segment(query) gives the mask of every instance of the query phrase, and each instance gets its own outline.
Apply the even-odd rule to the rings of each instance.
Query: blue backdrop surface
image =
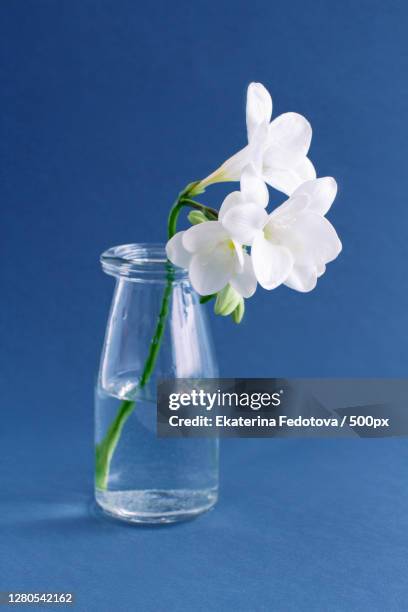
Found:
[[[223,376],[405,376],[408,358],[408,296],[406,280],[408,206],[407,141],[408,87],[407,4],[401,1],[244,1],[140,3],[108,0],[4,0],[0,6],[1,139],[0,146],[2,254],[1,369],[3,398],[0,524],[2,528],[0,590],[74,590],[80,610],[405,610],[407,597],[408,513],[407,444],[403,441],[307,441],[237,440],[223,443],[222,496],[217,510],[191,524],[163,529],[134,529],[99,519],[92,510],[93,384],[113,285],[99,270],[98,253],[113,244],[165,240],[165,217],[176,194],[186,183],[206,175],[245,142],[245,91],[250,80],[262,81],[273,94],[275,114],[297,110],[310,120],[315,131],[310,154],[321,176],[335,175],[341,190],[329,216],[342,239],[345,250],[311,294],[303,295],[282,287],[271,293],[261,291],[248,304],[245,322],[240,326],[212,317]],[[207,192],[209,203],[218,206],[226,190],[220,186]]]

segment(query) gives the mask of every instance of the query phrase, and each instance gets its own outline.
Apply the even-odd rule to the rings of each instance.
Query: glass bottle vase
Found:
[[[163,523],[185,520],[208,510],[216,503],[218,494],[218,440],[213,438],[158,438],[156,434],[156,384],[158,378],[212,378],[218,375],[205,309],[189,283],[187,272],[168,263],[163,245],[145,244],[134,244],[115,247],[103,253],[101,259],[103,270],[116,278],[116,284],[105,337],[96,389],[95,431],[96,455],[95,495],[97,503],[106,513],[120,519],[138,523]]]

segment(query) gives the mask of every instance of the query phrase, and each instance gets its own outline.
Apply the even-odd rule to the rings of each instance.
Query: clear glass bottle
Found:
[[[120,519],[138,523],[162,523],[186,520],[211,508],[217,502],[218,488],[218,440],[211,438],[197,438],[163,439],[156,437],[156,378],[210,378],[218,375],[205,309],[190,284],[187,272],[168,263],[163,245],[147,244],[134,244],[115,247],[103,253],[101,259],[103,270],[117,279],[107,327],[96,390],[95,434],[96,438],[96,501],[105,512]]]

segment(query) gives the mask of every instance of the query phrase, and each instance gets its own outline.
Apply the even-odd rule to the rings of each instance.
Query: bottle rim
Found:
[[[145,282],[167,282],[169,279],[173,281],[187,279],[189,274],[187,270],[173,265],[167,258],[164,244],[160,243],[136,243],[132,244],[125,244],[112,247],[106,250],[101,254],[100,259],[103,271],[108,274],[117,277],[126,277],[130,280]]]

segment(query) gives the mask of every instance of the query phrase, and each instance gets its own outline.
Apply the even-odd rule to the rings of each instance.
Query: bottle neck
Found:
[[[167,259],[164,245],[151,243],[140,243],[136,244],[126,244],[113,247],[103,252],[100,258],[102,268],[106,273],[119,279],[124,278],[133,282],[165,284],[171,282],[177,282],[188,281],[188,272],[184,269],[173,266]]]

